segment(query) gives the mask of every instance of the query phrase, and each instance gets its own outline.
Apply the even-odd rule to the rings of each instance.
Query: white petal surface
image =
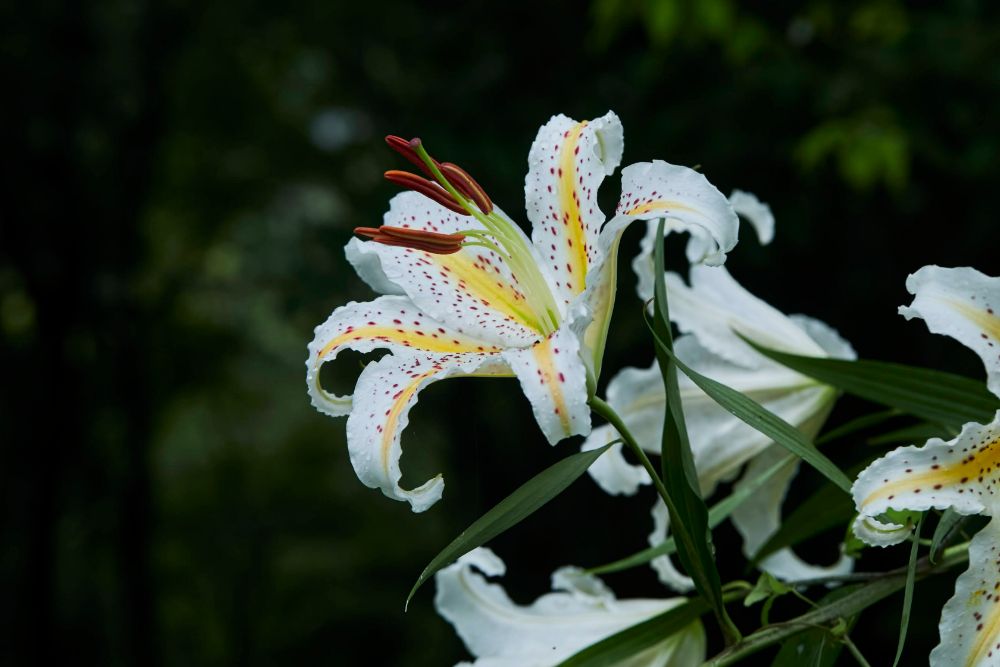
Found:
[[[461,333],[501,345],[527,346],[538,339],[537,321],[515,277],[504,259],[490,250],[480,247],[467,247],[455,253],[446,255],[352,239],[345,253],[361,276],[377,288],[389,283],[401,290],[425,313]],[[394,197],[384,219],[385,225],[445,233],[454,233],[470,229],[482,230],[481,224],[472,217],[461,216],[414,192],[403,192]],[[378,273],[373,259],[378,258]]]
[[[729,201],[738,215],[748,221],[754,229],[759,241],[763,245],[767,245],[773,240],[775,229],[775,218],[768,204],[760,201],[754,194],[740,190],[734,190],[729,197]]]
[[[424,511],[440,499],[444,484],[440,474],[413,490],[402,489],[399,484],[401,476],[400,459],[402,453],[400,437],[408,422],[408,412],[417,401],[419,391],[429,384],[449,377],[465,375],[504,375],[510,372],[498,354],[429,355],[388,355],[364,368],[355,387],[354,407],[347,420],[347,440],[351,461],[360,480],[367,486],[380,489],[388,497],[409,502],[414,512]]]
[[[588,404],[587,373],[581,353],[578,337],[569,324],[564,324],[559,330],[529,348],[505,350],[502,355],[519,379],[523,392],[531,403],[536,420],[542,431],[552,445],[571,435],[586,435],[590,433],[590,409]]]
[[[515,605],[500,585],[487,582],[484,576],[499,576],[505,573],[504,563],[489,549],[479,547],[436,575],[437,590],[435,605],[441,615],[453,624],[469,651],[478,658],[476,666],[548,667],[556,664],[583,648],[619,631],[682,603],[684,598],[617,600],[601,581],[574,568],[564,568],[553,574],[553,587],[557,592],[546,594],[529,606]],[[705,655],[705,638],[700,623],[695,624],[623,664],[629,667],[687,667],[700,664]]]
[[[1000,568],[997,563],[1000,558],[1000,522],[995,517],[972,540],[969,551],[969,568],[956,579],[955,593],[943,607],[939,627],[941,642],[931,653],[930,667],[1000,667]]]
[[[855,519],[852,525],[852,531],[857,537],[870,546],[886,547],[899,544],[909,538],[912,533],[912,528],[899,524],[882,522],[874,518],[859,514]]]
[[[490,343],[472,338],[440,324],[423,313],[406,298],[397,296],[384,296],[367,303],[352,302],[335,310],[326,321],[315,329],[315,337],[308,347],[307,372],[307,384],[312,403],[319,411],[332,416],[343,416],[350,412],[352,405],[351,396],[338,396],[325,391],[320,384],[320,369],[324,363],[334,360],[339,352],[345,348],[365,353],[375,349],[388,349],[398,354],[411,354],[419,352],[445,354],[498,352],[500,348]]]
[[[738,507],[731,516],[734,526],[743,538],[743,553],[750,559],[781,526],[781,509],[789,486],[799,467],[797,459],[793,459],[779,472]],[[842,555],[830,566],[818,566],[807,563],[801,559],[790,549],[786,548],[769,555],[760,562],[759,567],[780,579],[788,581],[847,574],[852,570],[853,560]],[[788,457],[787,451],[774,444],[753,459],[747,467],[742,479],[734,486],[734,492],[739,490],[777,463]]]
[[[679,571],[674,564],[671,556],[661,555],[653,559],[650,563],[662,583],[673,590],[680,592],[687,592],[694,589],[693,580]],[[669,536],[669,513],[666,505],[661,498],[657,497],[651,512],[654,525],[653,529],[648,538],[650,547],[661,545]]]
[[[827,356],[827,352],[798,325],[778,310],[752,294],[735,281],[724,267],[692,266],[690,274],[691,287],[685,285],[678,275],[669,272],[666,276],[670,315],[681,331],[694,334],[703,346],[720,356],[748,368],[760,367],[766,359],[737,336],[736,331],[766,347],[808,356]]]
[[[947,268],[931,265],[922,268],[907,278],[906,289],[916,297],[909,307],[901,306],[898,311],[908,319],[919,317],[924,319],[932,332],[950,336],[966,345],[980,356],[986,368],[990,390],[1000,397],[1000,304],[1000,278],[988,276],[970,267]]]
[[[688,257],[694,262],[720,264],[725,261],[725,254],[735,246],[738,238],[738,218],[728,200],[701,174],[691,169],[658,161],[632,164],[622,170],[622,193],[615,215],[647,220],[666,218],[666,232],[687,231],[694,237],[700,237],[705,242],[696,244],[700,256]],[[643,251],[647,259],[652,257],[652,242],[643,243]]]
[[[1000,410],[990,425],[967,423],[957,437],[949,442],[934,437],[921,447],[908,446],[895,449],[874,462],[860,473],[852,488],[853,497],[860,514],[875,518],[889,509],[919,511],[950,508],[961,514],[996,514],[1000,506],[1000,496],[997,492],[1000,484]]]
[[[675,351],[679,358],[695,370],[748,396],[787,421],[805,429],[818,429],[832,405],[835,394],[832,389],[770,362],[758,369],[746,369],[719,357],[702,347],[694,336],[681,336],[675,342]],[[721,407],[682,374],[678,380],[693,454],[703,493],[709,496],[717,483],[732,478],[747,461],[770,445],[772,441]],[[607,388],[607,400],[622,418],[632,434],[646,451],[656,455],[660,452],[665,404],[665,395],[658,365],[654,363],[646,369],[626,368],[612,379]],[[602,487],[626,494],[634,493],[639,482],[648,483],[643,470],[615,457],[609,457],[607,453],[603,467],[592,466],[589,472]],[[594,440],[588,442],[592,447],[601,446]],[[602,435],[603,444],[612,439]]]
[[[623,134],[620,120],[612,111],[592,121],[579,122],[562,115],[555,116],[539,130],[529,153],[529,169],[525,183],[525,192],[527,215],[532,224],[532,241],[554,280],[558,299],[567,304],[584,290],[589,269],[596,259],[598,234],[605,218],[597,203],[597,192],[604,178],[615,170],[620,162],[623,149]]]
[[[641,465],[630,464],[625,458],[623,452],[623,445],[619,443],[614,445],[594,462],[587,470],[590,475],[605,492],[611,495],[634,495],[640,486],[652,483],[649,476]],[[599,448],[618,438],[617,432],[609,424],[594,429],[581,447],[581,451],[588,451]]]

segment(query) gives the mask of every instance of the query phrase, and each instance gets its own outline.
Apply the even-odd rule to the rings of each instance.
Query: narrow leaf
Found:
[[[427,566],[420,575],[406,599],[407,606],[420,586],[439,570],[475,548],[480,546],[514,526],[557,496],[586,471],[613,443],[600,448],[574,454],[563,459],[546,469],[524,484],[474,522],[439,553]]]
[[[657,340],[658,348],[671,357],[678,368],[688,376],[697,386],[726,410],[802,459],[847,493],[851,491],[851,483],[841,470],[794,427],[751,399],[731,388],[701,374],[689,367],[674,356],[673,352],[662,345],[662,341]]]
[[[703,598],[697,597],[689,600],[659,615],[610,636],[582,650],[560,663],[556,667],[604,667],[621,664],[629,658],[664,641],[672,635],[684,629],[712,608]]]
[[[900,443],[921,443],[933,437],[944,437],[948,438],[957,433],[952,433],[946,428],[938,424],[927,422],[921,422],[872,437],[867,440],[868,445],[879,446]]]
[[[724,521],[738,507],[748,498],[765,484],[776,474],[789,464],[792,459],[790,454],[787,458],[783,458],[749,482],[741,483],[740,488],[710,508],[708,514],[708,522],[709,528],[714,528]],[[661,555],[670,555],[676,552],[676,543],[672,537],[657,545],[643,550],[622,559],[603,565],[592,568],[587,571],[593,574],[602,574],[619,571],[643,565]]]
[[[667,400],[661,444],[661,476],[669,498],[665,498],[681,564],[694,583],[696,590],[711,605],[728,644],[738,639],[740,634],[729,617],[723,603],[720,578],[714,561],[711,530],[708,523],[708,511],[703,498],[688,438],[672,349],[672,334],[664,275],[664,249],[662,241],[656,243],[654,259],[654,303],[652,327],[656,341],[655,350],[663,381]],[[663,240],[665,220],[660,218],[655,239]]]
[[[844,646],[842,637],[851,631],[858,618],[855,614],[832,628],[820,627],[813,628],[784,641],[771,667],[833,667]],[[841,598],[857,589],[857,585],[836,589],[824,596],[819,602],[820,606]]]
[[[856,361],[798,356],[765,348],[744,337],[747,342],[761,353],[798,372],[865,399],[904,411],[910,414],[942,424],[953,425],[973,421],[989,421],[1000,407],[1000,400],[986,389],[985,383],[961,376],[925,368],[885,362],[861,360]]]
[[[920,530],[923,522],[923,517],[917,523],[911,539],[912,543],[906,574],[903,603],[897,648],[894,660],[893,667],[897,667],[904,648],[912,606],[913,595],[916,572]]]
[[[899,410],[893,409],[889,409],[884,411],[868,414],[851,420],[824,433],[816,439],[815,444],[820,445],[842,438],[860,431],[882,423],[901,414]]]

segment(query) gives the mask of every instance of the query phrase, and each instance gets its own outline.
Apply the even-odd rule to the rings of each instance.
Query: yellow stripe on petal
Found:
[[[653,200],[655,201],[645,202],[625,211],[624,215],[641,215],[656,212],[668,213],[671,211],[697,212],[696,210],[681,203],[676,201],[664,200]]]
[[[898,495],[907,494],[933,493],[946,487],[955,487],[962,489],[962,493],[982,493],[985,487],[994,487],[1000,470],[1000,437],[980,442],[956,464],[932,463],[929,470],[919,470],[915,467],[904,468],[901,477],[885,482],[863,500],[862,507],[880,499],[891,499]]]
[[[400,415],[417,391],[424,380],[439,372],[437,368],[432,369],[417,375],[402,389],[393,395],[393,402],[387,413],[385,422],[382,426],[381,455],[382,466],[388,476],[391,462],[390,455]]]
[[[970,652],[965,661],[965,667],[973,667],[984,663],[980,662],[988,656],[992,657],[993,653],[998,650],[995,646],[1000,628],[1000,604],[994,603],[989,605],[989,609],[986,614],[974,618],[977,622],[975,628],[976,636]],[[973,592],[973,597],[970,601],[970,605],[980,605],[982,599],[997,595],[997,590],[979,589]]]
[[[497,266],[487,264],[482,256],[475,256],[463,251],[450,255],[436,255],[430,256],[450,279],[458,282],[458,288],[470,296],[479,300],[479,304],[499,312],[516,322],[534,331],[542,331],[525,298],[510,282]]]
[[[553,356],[551,340],[546,340],[535,345],[532,350],[542,384],[546,387],[551,396],[554,411],[558,416],[565,433],[570,433],[570,420],[562,390],[564,379],[563,374],[557,370]]]
[[[958,312],[978,327],[982,332],[983,336],[991,339],[1000,342],[1000,318],[989,308],[976,308],[964,302],[953,300],[948,303]]]
[[[568,131],[561,149],[558,184],[563,226],[567,227],[567,241],[569,245],[569,273],[575,277],[571,284],[576,293],[584,291],[588,266],[586,250],[585,228],[580,209],[580,195],[578,189],[580,181],[577,170],[577,158],[580,148],[580,137],[583,130],[587,125],[587,121],[581,121]]]
[[[495,346],[488,346],[472,339],[460,339],[446,333],[443,328],[413,329],[396,328],[387,326],[363,326],[353,328],[327,342],[316,356],[321,359],[337,348],[347,343],[367,340],[398,344],[430,352],[450,353],[467,352],[495,352],[501,349]]]

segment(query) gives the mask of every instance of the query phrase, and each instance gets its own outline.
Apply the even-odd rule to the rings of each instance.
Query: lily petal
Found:
[[[651,481],[648,474],[642,466],[630,464],[625,458],[622,449],[623,445],[619,443],[612,446],[588,468],[588,473],[601,488],[610,495],[634,495],[642,485],[649,485]],[[600,448],[618,438],[617,432],[609,425],[603,425],[593,430],[581,447],[582,452]]]
[[[693,580],[679,571],[674,564],[670,555],[661,555],[653,559],[650,563],[662,583],[673,590],[680,592],[687,592],[694,589]],[[663,500],[657,497],[651,512],[654,525],[653,529],[648,538],[650,547],[660,545],[668,538],[670,521],[668,509]]]
[[[675,351],[680,359],[699,372],[743,393],[792,424],[811,432],[817,432],[833,404],[835,393],[832,389],[776,364],[768,362],[755,370],[736,365],[704,348],[694,336],[685,335],[675,340]],[[747,461],[767,448],[771,440],[725,410],[683,375],[679,380],[681,397],[694,458],[703,494],[710,495],[718,483],[732,478]],[[607,388],[607,400],[615,408],[639,443],[648,453],[659,454],[666,401],[659,367],[654,363],[647,369],[626,368],[612,379]],[[644,471],[609,452],[587,471],[608,493],[634,494],[640,484],[650,483]],[[595,431],[585,443],[584,449],[596,448],[617,437],[614,431]]]
[[[747,368],[756,368],[767,362],[765,358],[739,338],[737,332],[765,346],[797,354],[822,357],[829,356],[826,350],[801,327],[774,307],[750,293],[735,280],[724,267],[697,266],[691,266],[690,277],[691,287],[687,286],[677,274],[667,273],[666,278],[671,318],[682,332],[694,334],[703,346],[720,356]]]
[[[689,255],[689,260],[717,265],[725,262],[725,254],[735,246],[738,238],[738,218],[729,201],[701,174],[689,168],[674,165],[659,160],[630,165],[622,170],[622,193],[615,215],[653,221],[659,218],[666,218],[666,232],[684,231],[703,239],[702,243],[687,246],[695,256]],[[637,262],[648,264],[652,272],[652,255],[656,224],[650,222]]]
[[[446,255],[352,239],[348,244],[346,254],[360,275],[377,289],[390,284],[402,291],[425,313],[460,333],[505,346],[526,346],[538,339],[538,324],[515,277],[503,257],[486,248],[474,246]],[[405,192],[394,196],[384,219],[385,225],[445,233],[459,233],[468,229],[482,230],[480,223],[471,217],[460,216],[415,192]],[[373,258],[380,260],[376,272]]]
[[[551,335],[528,348],[503,350],[502,355],[519,379],[523,392],[531,403],[534,414],[540,428],[552,445],[571,435],[586,435],[590,433],[590,409],[588,405],[587,372],[581,353],[578,335],[572,329],[571,323],[566,323]]]
[[[775,218],[768,204],[760,201],[754,194],[737,189],[730,194],[729,201],[738,215],[748,221],[754,229],[761,245],[767,245],[773,240],[775,229]]]
[[[578,122],[563,115],[555,116],[539,130],[529,153],[529,170],[525,183],[525,191],[527,215],[533,226],[532,239],[535,247],[554,280],[558,299],[567,304],[584,290],[589,269],[596,258],[596,241],[605,217],[597,204],[597,192],[605,176],[612,174],[620,162],[623,149],[623,132],[620,120],[612,111],[595,120]]]
[[[581,649],[617,632],[681,604],[685,598],[617,600],[601,579],[585,574],[577,568],[563,568],[553,573],[552,584],[555,592],[544,595],[528,606],[514,604],[500,585],[488,582],[484,576],[502,576],[506,570],[504,563],[489,549],[477,548],[437,574],[435,605],[441,615],[453,624],[469,651],[479,659],[474,664],[480,667],[546,667],[557,664]],[[705,634],[699,621],[621,665],[631,667],[684,667],[701,663],[705,656]]]
[[[788,489],[799,468],[798,460],[792,460],[737,508],[731,516],[734,526],[743,538],[743,553],[750,559],[781,526],[781,509]],[[831,566],[816,566],[803,561],[789,547],[775,552],[763,559],[759,564],[760,569],[768,572],[780,579],[790,581],[846,574],[853,570],[853,559],[842,555]],[[786,450],[777,446],[772,446],[750,461],[742,478],[733,488],[737,491],[787,456]]]
[[[338,396],[325,391],[320,384],[320,369],[324,363],[334,360],[341,350],[350,349],[360,352],[368,352],[375,349],[388,349],[398,354],[421,352],[446,354],[499,352],[500,348],[491,343],[473,338],[438,323],[419,310],[406,297],[382,296],[370,302],[363,303],[353,302],[336,309],[324,323],[316,327],[314,339],[308,346],[309,354],[307,361],[307,384],[312,403],[319,411],[335,417],[348,414],[352,406],[352,396]]]
[[[1000,506],[998,491],[1000,483],[1000,410],[991,424],[966,423],[957,437],[948,442],[934,437],[921,447],[908,446],[895,449],[874,462],[861,472],[851,489],[859,513],[869,517],[877,517],[890,509],[920,511],[950,508],[961,514],[996,514]]]
[[[1000,543],[1000,520],[995,518],[974,536],[969,547],[969,568],[956,579],[955,593],[943,607],[939,627],[941,642],[930,654],[930,667],[996,667],[1000,662],[1000,577],[997,566],[997,547]]]
[[[932,332],[950,336],[966,345],[980,356],[987,370],[989,390],[1000,397],[1000,310],[1000,278],[988,276],[970,267],[944,268],[930,264],[907,277],[906,288],[915,298],[910,306],[901,306],[898,312],[908,319],[915,317],[923,318]]]
[[[852,531],[854,535],[870,546],[886,547],[898,544],[908,539],[912,532],[912,527],[890,522],[883,522],[860,513],[855,519],[852,525]]]
[[[422,512],[439,500],[443,491],[443,479],[439,474],[415,489],[407,490],[400,487],[401,434],[408,422],[408,412],[417,401],[419,392],[429,384],[449,377],[475,375],[510,375],[509,369],[498,354],[467,354],[449,355],[388,355],[366,366],[359,377],[355,390],[355,406],[347,420],[347,440],[351,461],[360,480],[369,488],[379,488],[388,497],[409,502],[414,512]]]

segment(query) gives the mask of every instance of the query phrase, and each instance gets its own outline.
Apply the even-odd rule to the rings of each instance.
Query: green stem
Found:
[[[845,646],[861,667],[872,667],[866,659],[861,653],[860,651],[850,638],[845,634],[841,639]]]
[[[839,619],[852,616],[903,588],[906,582],[906,568],[900,568],[886,573],[881,577],[829,604],[820,607],[789,621],[771,624],[756,631],[703,663],[703,667],[724,667],[735,664],[769,646],[787,639],[811,627],[826,625]],[[968,543],[946,549],[938,565],[934,565],[926,558],[922,559],[917,569],[917,580],[939,573],[968,560]]]
[[[625,443],[639,460],[649,475],[658,493],[671,511],[676,511],[674,504],[658,473],[648,458],[645,452],[627,428],[621,418],[611,406],[596,395],[590,398],[590,407],[615,428]]]

